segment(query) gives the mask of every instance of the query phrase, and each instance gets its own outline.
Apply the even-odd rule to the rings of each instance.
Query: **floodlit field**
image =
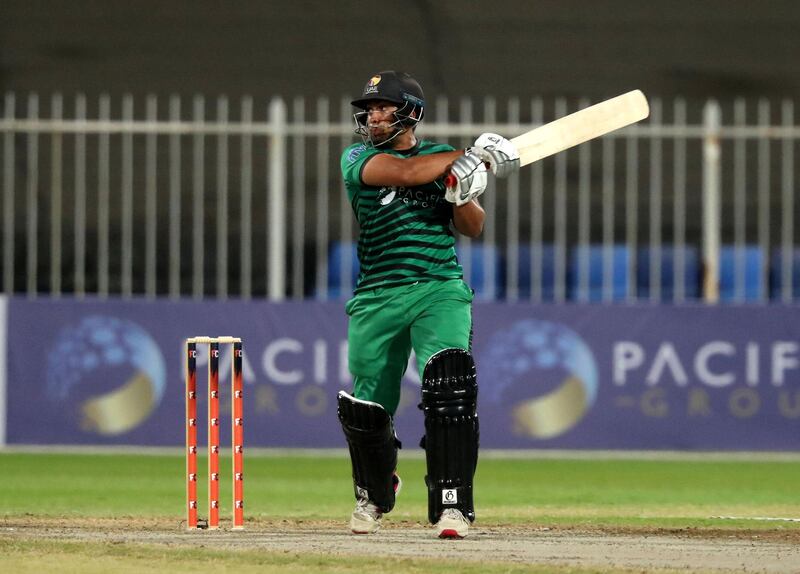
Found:
[[[346,522],[353,505],[349,463],[341,451],[328,456],[249,454],[245,462],[246,532],[230,532],[225,521],[220,531],[184,531],[184,459],[178,454],[67,454],[7,452],[0,454],[3,487],[0,491],[0,554],[6,572],[135,572],[215,570],[245,572],[361,572],[386,570],[389,555],[393,574],[412,572],[708,572],[715,571],[800,572],[800,522],[782,519],[800,518],[800,463],[796,460],[679,460],[482,458],[476,478],[476,504],[478,519],[468,540],[439,541],[425,521],[424,460],[402,453],[399,470],[405,482],[395,510],[385,518],[385,529],[370,538],[349,535]],[[230,516],[229,480],[221,482],[223,518]],[[201,481],[201,516],[205,516],[205,483]],[[223,480],[229,476],[229,468],[223,468]]]

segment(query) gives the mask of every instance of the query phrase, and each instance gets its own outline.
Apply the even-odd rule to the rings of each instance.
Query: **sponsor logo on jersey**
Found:
[[[445,199],[439,190],[434,190],[415,188],[409,188],[401,187],[397,189],[398,193],[397,197],[411,207],[434,208]]]
[[[445,199],[438,190],[433,191],[424,189],[401,187],[384,187],[380,189],[377,200],[383,206],[388,205],[396,199],[412,207],[419,208],[434,208]]]
[[[360,144],[351,149],[347,157],[347,162],[352,163],[366,150],[366,144]]]
[[[380,204],[384,206],[388,205],[395,198],[396,194],[396,190],[392,188],[385,188],[381,192],[388,191],[390,192],[381,196],[379,200]]]

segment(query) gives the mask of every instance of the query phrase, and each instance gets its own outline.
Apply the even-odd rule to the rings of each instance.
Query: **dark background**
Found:
[[[724,125],[732,124],[735,98],[747,101],[747,122],[756,124],[758,104],[770,103],[769,123],[781,123],[781,104],[800,97],[800,1],[686,0],[559,0],[517,1],[414,0],[392,3],[241,0],[233,3],[208,0],[77,1],[1,0],[0,5],[0,93],[16,94],[15,117],[29,114],[31,92],[39,95],[39,118],[51,116],[51,94],[63,94],[64,117],[73,117],[80,94],[86,95],[88,118],[96,118],[102,94],[110,96],[112,120],[122,117],[122,96],[134,95],[136,118],[144,118],[146,95],[158,96],[158,119],[167,120],[171,95],[180,96],[182,119],[193,120],[194,95],[204,96],[205,119],[214,121],[218,96],[230,98],[230,121],[238,121],[242,96],[253,96],[255,121],[266,121],[269,100],[279,95],[289,106],[292,119],[294,97],[303,96],[306,121],[315,121],[317,97],[330,97],[331,121],[350,120],[348,106],[341,110],[342,98],[358,94],[368,78],[382,69],[401,69],[416,75],[426,91],[430,119],[443,119],[437,96],[449,96],[448,121],[460,124],[459,101],[472,100],[475,121],[506,121],[509,98],[520,97],[522,122],[532,122],[528,98],[544,98],[544,122],[559,116],[552,103],[562,96],[572,112],[583,102],[596,102],[635,88],[643,89],[666,125],[675,119],[674,103],[685,101],[689,125],[701,125],[707,99],[720,100]],[[665,244],[674,241],[674,140],[651,138],[638,145],[638,243],[651,241],[649,220],[653,205],[661,210],[660,235]],[[315,286],[317,188],[329,189],[329,227],[336,234],[352,217],[343,198],[336,159],[349,138],[331,138],[329,174],[313,171],[316,148],[306,141],[304,267],[290,270],[293,276],[303,275],[305,295]],[[27,185],[36,176],[41,211],[49,208],[49,138],[41,138],[37,171],[28,174],[28,135],[14,135],[16,183],[16,290],[25,286]],[[268,206],[265,155],[258,151],[253,160],[254,293],[264,293]],[[702,240],[702,139],[697,136],[687,141],[685,233],[687,243],[699,248]],[[206,292],[214,290],[217,147],[210,136],[205,149]],[[65,244],[63,290],[70,292],[74,166],[72,138],[65,138],[63,177],[65,184],[61,236]],[[775,139],[765,145],[772,152],[768,179],[771,245],[776,245],[782,235],[782,142]],[[746,243],[758,241],[760,141],[747,140]],[[734,240],[734,142],[729,138],[722,143],[722,242]],[[586,145],[591,149],[591,243],[605,238],[601,141]],[[192,136],[182,136],[182,245],[191,246],[194,161]],[[159,229],[157,235],[159,253],[168,253],[169,141],[161,135],[158,148]],[[139,245],[145,242],[144,135],[134,139],[134,241]],[[98,216],[93,198],[98,185],[96,165],[88,165],[88,291],[94,290]],[[568,245],[578,241],[579,153],[567,153]],[[624,142],[619,142],[614,170],[616,181],[614,242],[627,238]],[[545,243],[554,237],[554,159],[543,162],[545,187],[542,197]],[[486,200],[492,218],[487,231],[503,246],[507,215],[502,191]],[[112,293],[118,291],[118,253],[121,248],[120,202],[111,202]],[[49,215],[41,212],[39,291],[48,291]],[[238,217],[239,147],[233,144],[229,155],[230,218]],[[121,136],[111,136],[111,194],[121,188]],[[528,241],[532,194],[522,194],[521,241]],[[192,285],[191,257],[185,254],[181,267],[183,293]],[[166,292],[167,257],[158,257],[158,293]],[[488,94],[497,98],[497,115],[488,119],[483,103]],[[238,279],[237,257],[228,260],[232,292]],[[301,162],[293,147],[288,155],[290,191],[295,163]],[[87,157],[97,158],[97,136],[87,137]],[[663,173],[656,182],[649,176],[659,158]],[[142,291],[143,272],[134,272],[136,293]],[[135,250],[134,269],[142,268],[144,254]],[[236,245],[238,230],[230,226],[230,245]],[[652,195],[650,187],[660,182],[663,196]],[[521,172],[524,189],[534,170]],[[5,117],[8,99],[0,99]],[[448,143],[466,146],[468,139]]]
[[[656,1],[634,0],[561,0],[470,2],[459,0],[418,0],[391,3],[294,1],[290,2],[186,0],[100,1],[3,0],[0,10],[0,90],[20,92],[84,92],[90,97],[102,93],[231,95],[338,96],[359,91],[367,78],[381,69],[405,69],[419,78],[429,95],[564,96],[605,97],[638,87],[651,97],[724,98],[737,96],[796,97],[800,91],[800,3],[793,0],[752,1],[734,0]]]

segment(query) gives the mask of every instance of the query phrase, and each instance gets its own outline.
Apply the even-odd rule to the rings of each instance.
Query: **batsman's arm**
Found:
[[[443,175],[454,160],[464,154],[463,150],[444,152],[421,156],[415,156],[408,158],[403,158],[384,153],[371,157],[364,166],[361,175],[361,179],[364,184],[372,186],[402,186],[406,187],[430,183]]]
[[[476,199],[474,199],[461,206],[453,206],[453,223],[455,228],[462,234],[472,238],[478,237],[482,232],[485,219],[485,212]]]

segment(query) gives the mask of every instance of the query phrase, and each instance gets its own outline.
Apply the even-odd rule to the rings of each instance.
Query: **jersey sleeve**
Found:
[[[439,153],[455,151],[457,149],[449,144],[439,143],[432,143],[426,141],[425,144],[427,144],[427,149],[428,153]]]
[[[341,158],[341,168],[344,180],[348,187],[357,187],[362,185],[361,174],[364,166],[369,159],[382,152],[372,147],[369,147],[362,143],[352,145],[345,149]]]

